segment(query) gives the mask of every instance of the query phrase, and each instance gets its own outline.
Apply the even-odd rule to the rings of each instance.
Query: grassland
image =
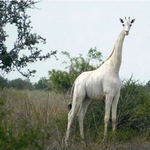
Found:
[[[19,150],[17,149],[25,150],[74,150],[99,150],[103,149],[114,150],[149,150],[150,148],[149,140],[144,132],[137,133],[133,130],[127,131],[123,129],[118,131],[114,137],[111,132],[111,124],[109,129],[108,144],[104,146],[102,141],[103,135],[103,119],[99,120],[101,123],[97,123],[97,117],[94,109],[95,107],[94,103],[90,106],[85,119],[85,133],[87,144],[87,146],[83,145],[80,138],[78,124],[76,119],[72,128],[70,144],[69,148],[65,147],[64,140],[67,124],[67,116],[68,112],[67,105],[70,101],[70,96],[66,94],[50,92],[38,91],[30,91],[26,90],[22,91],[18,91],[14,89],[3,89],[0,93],[0,106],[1,112],[0,121],[0,150]],[[101,110],[100,118],[104,113],[102,108]],[[98,105],[105,105],[101,101]]]

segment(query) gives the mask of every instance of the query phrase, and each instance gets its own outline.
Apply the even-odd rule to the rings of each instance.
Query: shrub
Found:
[[[130,138],[134,137],[135,133],[140,136],[142,134],[146,135],[144,136],[148,138],[149,138],[150,128],[149,123],[150,125],[150,93],[146,90],[144,85],[135,80],[131,77],[132,78],[123,81],[123,85],[121,91],[120,99],[118,104],[117,121],[117,128],[118,132],[116,135],[116,139],[121,139],[122,133],[121,135],[121,131],[126,133],[122,139],[129,139],[128,136],[132,136]],[[85,124],[85,134],[89,135],[85,137],[90,137],[90,140],[94,140],[95,141],[102,139],[103,135],[104,123],[105,105],[104,101],[95,101],[93,100],[87,111],[84,122]],[[108,132],[112,130],[111,125],[111,119],[110,117],[110,122],[108,128]],[[111,113],[110,116],[111,118]]]
[[[4,89],[0,91],[0,149],[4,150],[5,149],[42,149],[64,149],[64,139],[66,131],[67,125],[67,113],[68,115],[67,105],[70,100],[66,94],[50,92],[46,91],[18,91],[14,89],[8,89],[4,88]],[[150,110],[150,93],[145,90],[145,86],[131,78],[123,81],[123,87],[121,93],[120,100],[118,106],[118,130],[115,135],[112,134],[111,123],[111,119],[108,129],[108,138],[110,143],[126,142],[130,142],[136,138],[148,140],[150,139],[150,117],[149,119]],[[93,101],[90,105],[88,109],[86,114],[84,123],[85,131],[85,137],[89,147],[89,149],[101,149],[99,143],[101,144],[103,136],[104,122],[104,115],[105,105],[104,101]],[[71,144],[71,149],[75,150],[80,149],[87,149],[82,147],[80,143],[81,139],[79,131],[79,126],[77,118],[76,118],[72,126],[71,136],[70,140]]]
[[[146,117],[148,117],[147,112],[145,112],[144,108],[148,108],[149,104],[150,105],[148,101],[149,101],[150,97],[149,93],[146,91],[144,85],[143,85],[137,81],[133,80],[132,77],[129,80],[123,81],[123,86],[121,92],[120,100],[118,106],[118,129],[126,128],[127,129],[133,129],[137,131],[138,131],[141,129],[139,128],[140,124],[138,123],[143,122],[139,116],[139,115],[136,114],[141,114],[141,113]],[[143,109],[140,109],[141,108]]]
[[[5,89],[2,91],[0,91],[0,99],[4,99],[4,101],[0,101],[1,104],[0,109],[1,116],[0,117],[0,150],[11,149],[36,149],[40,150],[45,149],[52,149],[55,144],[61,146],[62,142],[62,138],[65,133],[67,121],[67,100],[65,96],[61,94],[52,93],[40,91],[19,91],[12,89]]]

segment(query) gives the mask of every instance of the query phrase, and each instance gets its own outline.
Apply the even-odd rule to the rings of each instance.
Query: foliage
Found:
[[[31,82],[27,80],[22,80],[21,78],[17,78],[19,79],[16,79],[9,81],[7,87],[11,87],[16,89],[19,90],[25,90],[23,89],[33,90],[33,86]]]
[[[10,149],[24,149],[28,148],[32,149],[33,147],[37,148],[41,150],[43,150],[42,146],[39,144],[38,140],[38,136],[41,136],[41,132],[38,130],[32,129],[34,130],[30,130],[30,132],[22,132],[22,130],[19,134],[19,138],[16,137],[10,127],[9,129],[8,126],[5,125],[5,121],[7,117],[8,113],[9,114],[8,110],[6,110],[5,106],[6,104],[2,101],[4,100],[0,100],[0,148],[1,150]],[[3,123],[2,121],[3,119]]]
[[[150,79],[146,84],[146,89],[150,91]]]
[[[4,78],[1,76],[0,77],[0,87],[3,88],[6,86],[7,86],[8,80]]]
[[[62,54],[66,56],[69,60],[70,61],[64,61],[63,64],[67,65],[66,68],[67,70],[68,68],[69,74],[73,75],[72,80],[71,78],[71,83],[73,83],[76,77],[82,73],[82,72],[86,71],[90,71],[95,69],[99,67],[102,60],[102,56],[101,52],[98,52],[96,48],[96,46],[93,50],[92,47],[88,52],[87,56],[85,59],[80,53],[78,57],[71,57],[69,53],[65,51],[62,51]],[[95,65],[94,64],[90,64],[94,61],[99,63]]]
[[[113,141],[124,142],[130,141],[136,137],[136,131],[133,129],[121,129],[117,131],[114,136],[114,139],[112,139]]]
[[[49,71],[50,78],[49,79],[51,82],[50,86],[53,90],[57,91],[66,92],[71,86],[70,75],[65,71],[58,70],[52,69],[52,71]]]
[[[63,95],[56,94],[40,91],[19,91],[12,89],[8,89],[6,88],[2,91],[0,91],[0,99],[5,99],[0,102],[0,150],[11,149],[19,149],[23,150],[27,149],[31,150],[36,149],[40,150],[49,149],[53,149],[53,145],[54,143],[61,144],[58,143],[60,136],[59,132],[65,131],[65,127],[67,122],[67,113],[63,113],[68,109],[64,109],[64,101],[60,102],[60,97],[63,101]],[[58,105],[62,105],[62,108],[57,109]],[[63,123],[64,121],[62,118],[65,118],[65,124]],[[60,115],[65,114],[62,116]]]
[[[28,0],[23,0],[25,1],[19,0],[13,0],[7,1],[1,1],[0,4],[0,69],[5,72],[8,73],[15,69],[20,72],[23,76],[28,77],[35,73],[37,71],[35,70],[29,70],[28,68],[27,72],[23,72],[23,68],[25,68],[30,64],[35,62],[38,60],[45,60],[49,58],[53,55],[55,56],[56,52],[57,51],[51,51],[51,52],[44,55],[41,54],[42,50],[39,49],[37,45],[41,43],[44,44],[46,43],[46,39],[45,39],[36,33],[31,33],[32,28],[31,23],[30,16],[26,13],[28,8],[29,9],[34,9],[37,2],[38,1]],[[9,50],[5,43],[7,40],[8,35],[5,29],[6,25],[9,25],[17,27],[16,28],[17,33],[17,37],[12,48],[10,49]]]
[[[146,89],[145,91],[145,86],[140,83],[137,81],[133,80],[132,76],[131,78],[125,81],[123,81],[123,87],[122,87],[120,99],[118,107],[118,129],[121,128],[132,129],[137,131],[137,132],[141,131],[139,129],[140,124],[139,124],[140,122],[143,123],[143,121],[136,117],[136,114],[141,112],[140,108],[139,110],[140,106],[141,106],[145,108],[145,106],[149,106],[150,105],[149,98],[150,100],[150,96]],[[149,119],[149,115],[147,115],[146,111],[142,111],[142,112],[146,119]],[[143,126],[144,128],[144,123]]]
[[[150,93],[146,90],[144,85],[138,81],[134,80],[132,76],[130,79],[125,80],[121,81],[123,82],[122,90],[121,88],[121,93],[117,110],[118,110],[117,115],[117,133],[114,138],[118,141],[126,141],[134,138],[136,134],[140,135],[142,134],[149,139],[150,137],[150,125],[149,127],[150,121]],[[86,136],[84,136],[89,138],[90,135],[90,140],[99,141],[103,136],[104,123],[105,103],[104,101],[95,101],[93,100],[88,109],[85,118],[85,132]],[[110,125],[109,123],[108,131],[112,131],[111,122],[111,117],[110,120]],[[124,136],[122,135],[124,132]],[[113,135],[108,135],[111,136]]]
[[[69,61],[63,61],[63,65],[64,63],[66,66],[66,71],[57,70],[53,69],[52,71],[49,71],[49,79],[52,83],[52,88],[56,91],[60,91],[64,92],[68,91],[71,87],[73,83],[77,77],[79,75],[83,72],[86,71],[90,71],[95,69],[99,67],[102,60],[102,56],[101,52],[98,52],[96,48],[92,49],[92,47],[88,52],[87,56],[85,59],[80,53],[78,57],[71,57],[69,52],[63,51],[62,50],[62,54],[66,56],[68,60]],[[94,61],[99,63],[97,64],[92,64]]]
[[[93,100],[88,108],[85,118],[85,130],[87,130],[89,135],[86,135],[86,137],[90,137],[90,141],[91,140],[97,141],[102,140],[103,136],[104,117],[105,103],[102,99],[102,101],[97,101]]]
[[[31,90],[35,89],[36,90],[51,90],[49,80],[44,77],[40,79],[37,83],[33,84],[29,81],[31,80],[26,79],[24,80],[20,78],[19,78],[12,80],[8,80],[1,76],[0,77],[0,87],[2,88],[6,87],[9,88],[13,88],[19,90],[24,90],[26,89]]]
[[[4,89],[0,91],[0,149],[30,149],[67,149],[64,145],[64,137],[66,132],[67,124],[67,115],[68,113],[67,106],[69,99],[67,94],[50,92],[46,91],[34,91],[25,90],[19,91],[11,88],[11,89],[4,88]],[[149,110],[150,106],[149,98],[150,94],[144,89],[142,84],[132,78],[123,81],[123,88],[121,92],[121,95],[118,108],[118,129],[115,135],[111,133],[111,123],[109,124],[108,135],[108,143],[109,149],[137,149],[142,150],[147,148],[148,149],[150,145],[149,141],[150,129],[150,120],[149,116],[150,112]],[[104,129],[104,101],[93,101],[89,107],[86,115],[84,123],[85,131],[85,135],[86,141],[90,150],[95,150],[102,149],[102,141]],[[81,143],[81,139],[79,131],[79,127],[78,123],[77,116],[72,126],[72,129],[70,137],[70,149],[75,150],[83,149],[87,150],[87,147],[84,147]]]
[[[50,90],[49,85],[50,83],[47,81],[49,80],[44,77],[43,77],[37,82],[39,83],[35,83],[34,86],[36,90]]]

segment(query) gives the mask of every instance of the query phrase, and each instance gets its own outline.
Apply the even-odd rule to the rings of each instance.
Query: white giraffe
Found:
[[[92,99],[96,100],[100,100],[105,98],[105,114],[104,121],[105,125],[104,132],[104,138],[106,141],[107,137],[107,128],[110,116],[110,109],[112,109],[112,124],[113,132],[115,131],[116,127],[116,116],[117,106],[120,94],[121,85],[121,81],[119,77],[119,71],[122,59],[122,48],[125,35],[126,35],[130,34],[129,33],[130,28],[135,19],[131,20],[131,22],[129,17],[127,20],[125,16],[125,20],[120,19],[121,22],[123,26],[123,29],[120,34],[116,42],[112,53],[108,59],[97,69],[93,71],[90,71],[84,72],[77,77],[74,83],[73,99],[72,104],[73,105],[70,104],[71,109],[68,115],[68,125],[65,140],[66,147],[68,144],[71,126],[73,122],[75,116],[78,112],[78,117],[80,129],[81,138],[82,138],[84,142],[84,136],[83,123],[85,114],[87,110],[88,106],[92,100]]]

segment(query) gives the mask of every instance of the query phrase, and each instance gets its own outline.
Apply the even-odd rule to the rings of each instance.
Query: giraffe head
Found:
[[[136,19],[132,19],[130,22],[130,18],[129,16],[127,20],[126,16],[124,22],[123,19],[120,18],[120,22],[122,23],[124,30],[125,35],[128,35],[131,27],[135,20]]]

